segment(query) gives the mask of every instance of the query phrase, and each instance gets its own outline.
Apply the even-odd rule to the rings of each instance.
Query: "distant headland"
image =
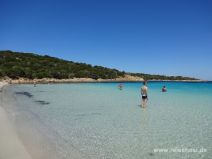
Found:
[[[34,82],[41,83],[78,82],[124,82],[149,80],[158,81],[202,81],[195,78],[178,76],[174,76],[156,75],[140,73],[132,73],[109,68],[100,66],[93,66],[90,64],[69,61],[46,55],[42,56],[37,54],[31,53],[14,52],[7,50],[4,51],[0,51],[0,79],[9,81],[12,83],[32,83]]]

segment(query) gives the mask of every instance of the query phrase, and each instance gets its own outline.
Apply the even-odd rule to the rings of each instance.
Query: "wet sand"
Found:
[[[26,150],[22,142],[19,138],[15,130],[9,120],[5,111],[2,107],[2,101],[0,104],[0,158],[3,159],[31,159],[31,157],[27,151]],[[8,83],[3,82],[0,82],[0,90]]]

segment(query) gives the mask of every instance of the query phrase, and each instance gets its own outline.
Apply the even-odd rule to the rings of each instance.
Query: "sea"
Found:
[[[1,104],[4,108],[19,137],[33,158],[44,159],[44,158],[59,159],[167,159],[208,159],[212,158],[212,82],[148,82],[148,100],[146,109],[141,107],[141,95],[140,90],[143,83],[137,82],[122,83],[123,87],[122,91],[118,88],[119,83],[86,83],[52,84],[37,84],[36,86],[29,84],[10,85],[5,87],[1,93]],[[160,92],[163,86],[167,86],[167,92]]]

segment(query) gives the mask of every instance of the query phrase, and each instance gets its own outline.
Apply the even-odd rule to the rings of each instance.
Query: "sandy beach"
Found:
[[[5,111],[2,107],[2,105],[1,104],[0,106],[0,145],[0,158],[3,159],[31,159],[30,155],[29,154],[26,150],[24,146],[18,136],[15,130],[12,125],[8,119],[7,115]],[[2,89],[7,83],[5,82],[0,82],[0,89]],[[2,102],[0,103],[2,104]]]
[[[137,77],[129,75],[125,75],[124,77],[120,77],[115,79],[101,79],[83,78],[79,78],[61,79],[50,78],[34,79],[29,79],[25,78],[13,79],[7,78],[4,80],[11,84],[25,84],[42,83],[44,84],[49,83],[90,83],[107,82],[133,82],[144,81],[144,79],[140,77]]]
[[[36,83],[39,84],[58,83],[99,83],[106,82],[104,83],[111,82],[143,82],[144,80],[144,79],[140,77],[128,75],[123,76],[125,77],[121,77],[114,79],[100,79],[84,78],[80,78],[62,79],[49,78],[35,79],[30,79],[24,78],[14,79],[6,78],[2,81],[5,81],[10,84],[32,84]],[[156,80],[152,79],[147,81],[164,82],[209,82],[205,80]]]

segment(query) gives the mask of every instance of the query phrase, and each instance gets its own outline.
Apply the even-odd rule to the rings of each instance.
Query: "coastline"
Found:
[[[197,82],[195,83],[202,82],[210,82],[212,81],[202,80],[156,80],[152,79],[154,80],[149,80],[147,81],[154,82],[195,82],[193,83]]]
[[[55,143],[54,134],[46,135],[48,132],[44,129],[45,125],[44,125],[38,120],[36,120],[34,115],[32,114],[29,115],[30,112],[20,113],[19,110],[11,109],[14,105],[12,103],[8,102],[9,98],[3,100],[6,95],[8,95],[6,91],[1,89],[10,83],[0,81],[0,90],[2,90],[0,93],[0,138],[0,159],[62,159],[65,157],[59,153],[63,150],[61,150],[59,144],[60,143]],[[72,156],[77,159],[82,159],[81,155],[75,150],[73,150]]]
[[[0,110],[0,144],[0,158],[5,159],[31,159],[31,157],[25,148],[22,142],[18,136],[14,128],[10,122],[4,109],[2,106],[2,102],[1,101]],[[2,90],[3,87],[7,85],[7,82],[0,82],[0,89]]]
[[[143,82],[144,80],[143,78],[139,77],[138,77],[127,75],[127,76],[114,79],[99,79],[85,78],[81,78],[63,79],[48,78],[36,79],[29,79],[25,78],[13,79],[8,78],[0,80],[4,82],[5,82],[9,84],[35,84],[33,83],[40,84],[57,83],[95,83],[118,82],[116,83],[123,82]],[[158,80],[153,79],[147,81],[154,82],[198,82],[210,82],[206,80]]]

